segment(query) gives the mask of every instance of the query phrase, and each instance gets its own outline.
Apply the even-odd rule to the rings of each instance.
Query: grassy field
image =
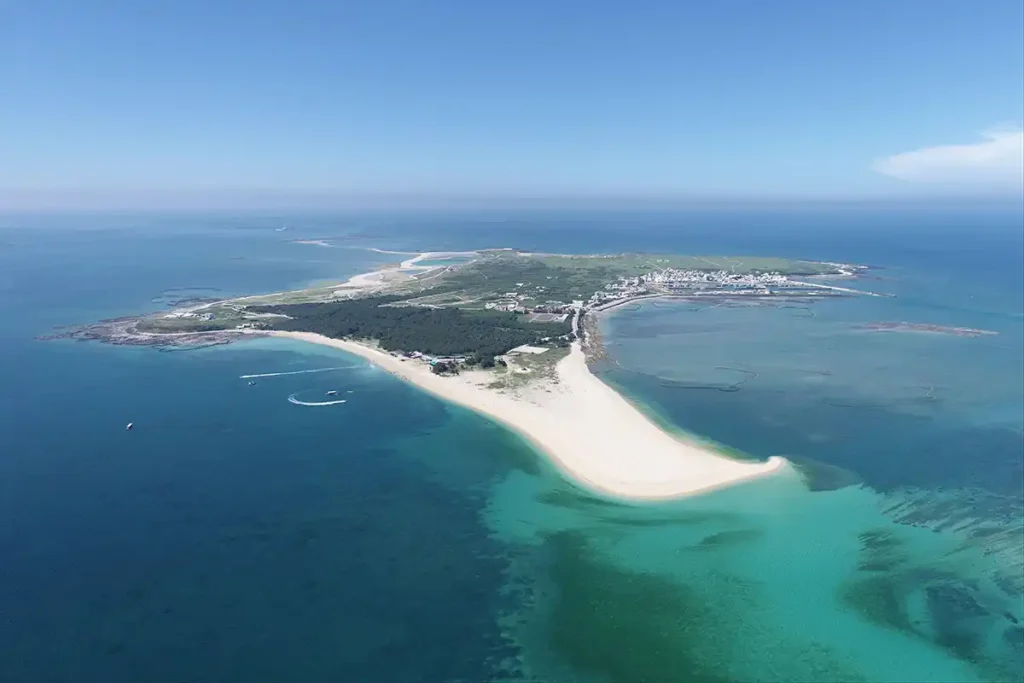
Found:
[[[836,271],[833,267],[822,263],[777,258],[755,257],[707,257],[652,254],[628,254],[605,256],[585,256],[534,254],[522,255],[509,252],[485,253],[484,258],[467,266],[446,274],[437,281],[447,294],[430,302],[445,306],[463,300],[477,305],[503,299],[507,293],[518,293],[527,307],[544,305],[547,301],[567,302],[586,299],[609,283],[621,278],[641,275],[670,268],[706,271],[725,270],[739,274],[773,272],[789,275],[813,275]]]
[[[506,293],[515,292],[525,295],[536,305],[548,301],[568,302],[577,299],[584,299],[620,276],[615,269],[595,267],[583,268],[573,268],[549,264],[540,258],[502,255],[497,257],[484,259],[447,275],[443,280],[446,286],[475,297],[501,298]]]
[[[827,264],[807,261],[768,257],[689,256],[663,254],[623,254],[608,256],[538,255],[533,257],[551,267],[617,273],[628,276],[634,276],[668,268],[705,271],[723,270],[742,274],[751,273],[778,272],[785,275],[809,275],[835,272],[834,268]]]
[[[487,304],[517,302],[528,309],[552,303],[567,304],[575,300],[585,300],[608,284],[624,277],[636,276],[670,268],[707,271],[724,270],[740,274],[755,272],[777,272],[788,275],[812,275],[838,272],[834,267],[823,263],[778,258],[748,257],[685,256],[666,254],[577,255],[522,254],[509,250],[480,251],[480,258],[462,266],[448,269],[434,269],[417,274],[392,270],[386,273],[384,287],[376,293],[403,294],[405,305],[461,308],[469,310],[484,309]],[[203,310],[215,316],[211,322],[149,318],[146,324],[157,330],[179,331],[198,328],[231,327],[244,322],[254,322],[240,309],[247,306],[313,303],[338,300],[339,285],[322,285],[307,289],[247,297],[222,302]],[[541,315],[534,318],[538,322],[550,322]]]

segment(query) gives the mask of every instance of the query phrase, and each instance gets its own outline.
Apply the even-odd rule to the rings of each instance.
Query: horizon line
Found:
[[[958,194],[948,192],[883,193],[852,195],[811,195],[777,194],[634,192],[620,191],[534,192],[513,191],[503,192],[338,192],[323,190],[301,190],[246,188],[186,188],[109,190],[97,188],[78,189],[0,188],[0,213],[60,213],[70,211],[327,211],[571,209],[603,208],[610,209],[731,209],[812,206],[947,206],[960,204],[973,207],[997,205],[1024,209],[1024,191]]]

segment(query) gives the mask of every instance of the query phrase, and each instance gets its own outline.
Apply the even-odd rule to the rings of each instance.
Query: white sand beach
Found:
[[[335,296],[353,296],[357,294],[363,294],[387,287],[395,281],[411,277],[411,273],[419,273],[437,269],[437,266],[418,265],[420,261],[428,259],[475,255],[477,252],[424,252],[418,254],[413,258],[402,261],[399,265],[365,273],[358,274],[349,278],[346,282],[339,284],[335,292]],[[388,253],[405,254],[409,252],[395,252],[373,249],[381,253]]]
[[[478,255],[478,252],[472,251],[437,251],[435,252],[424,252],[419,254],[413,258],[405,260],[400,265],[400,269],[429,269],[437,266],[428,266],[420,265],[420,261],[435,259],[446,259],[456,257],[470,257]]]
[[[349,278],[346,282],[337,285],[337,290],[334,295],[363,293],[370,290],[384,286],[386,274],[399,270],[394,268],[358,274]]]
[[[629,402],[590,372],[578,342],[573,344],[570,354],[556,364],[557,381],[538,380],[517,391],[502,391],[486,387],[494,376],[488,371],[465,372],[455,377],[434,375],[426,364],[412,359],[403,360],[367,345],[306,332],[271,332],[275,336],[330,346],[356,354],[422,389],[488,417],[518,432],[544,453],[565,473],[590,489],[623,499],[661,499],[691,496],[787,469],[788,461],[776,456],[763,463],[732,460],[701,444],[686,441],[659,428]]]

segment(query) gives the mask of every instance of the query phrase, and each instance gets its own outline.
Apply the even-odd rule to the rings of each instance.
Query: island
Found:
[[[655,254],[582,255],[531,253],[507,248],[464,252],[426,252],[390,267],[353,277],[342,283],[305,289],[198,303],[151,315],[113,320],[62,332],[55,336],[167,347],[219,344],[255,337],[270,336],[326,345],[356,354],[408,382],[443,399],[475,411],[512,429],[542,452],[572,480],[593,491],[623,499],[663,499],[697,494],[765,475],[795,472],[782,457],[759,461],[738,460],[691,436],[666,431],[591,372],[588,362],[602,356],[596,317],[618,306],[641,299],[668,298],[703,301],[771,304],[873,293],[828,283],[838,278],[854,278],[865,269],[857,265],[758,257],[702,257]]]

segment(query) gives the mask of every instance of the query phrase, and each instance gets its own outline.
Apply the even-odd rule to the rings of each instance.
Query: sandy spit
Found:
[[[358,355],[417,387],[490,418],[519,433],[550,458],[566,475],[593,491],[621,499],[642,500],[681,498],[720,489],[734,484],[789,469],[788,460],[775,456],[764,462],[745,462],[731,459],[702,444],[689,442],[658,427],[624,398],[590,372],[578,342],[574,343],[569,355],[557,363],[557,382],[540,381],[514,394],[486,387],[493,374],[483,371],[467,372],[455,377],[442,377],[431,373],[427,365],[414,359],[403,360],[367,345],[351,341],[334,339],[312,333],[275,331],[271,335],[334,347]]]

